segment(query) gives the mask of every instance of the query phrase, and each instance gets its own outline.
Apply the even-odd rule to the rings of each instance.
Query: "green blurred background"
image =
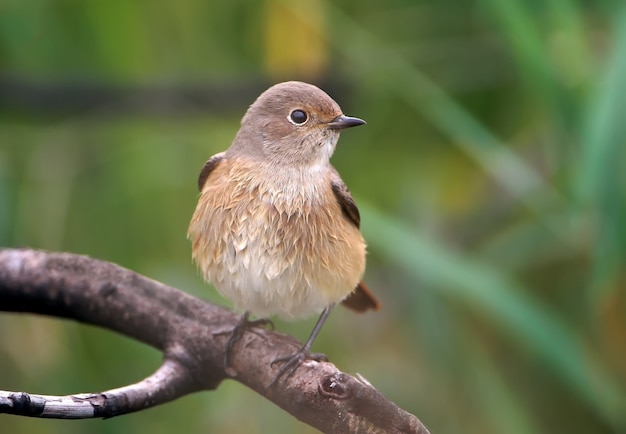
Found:
[[[380,0],[150,1],[4,0],[0,2],[0,244],[82,253],[114,262],[209,300],[227,304],[202,282],[191,262],[186,228],[197,198],[196,178],[205,159],[229,146],[248,103],[272,83],[295,78],[320,85],[338,101],[345,113],[367,119],[368,126],[344,133],[333,161],[359,203],[370,252],[366,280],[383,301],[382,311],[361,316],[337,308],[313,349],[327,353],[342,371],[360,373],[392,400],[419,417],[436,433],[626,433],[626,4],[620,1],[530,0]],[[0,314],[0,389],[59,394],[104,390],[139,380],[153,371],[161,359],[153,349],[93,327],[36,316]],[[105,421],[59,421],[0,416],[1,433],[110,433],[114,432],[311,433],[311,429],[237,383],[228,380],[215,391],[193,395],[150,410]],[[278,324],[279,329],[305,339],[313,320]]]

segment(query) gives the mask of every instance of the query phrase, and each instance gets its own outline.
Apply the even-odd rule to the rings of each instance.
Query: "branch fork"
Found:
[[[168,402],[194,392],[216,389],[224,379],[233,379],[256,391],[305,423],[327,433],[428,433],[426,427],[415,417],[387,399],[361,376],[354,377],[340,371],[330,362],[304,361],[291,376],[286,377],[269,387],[281,367],[272,365],[271,361],[300,347],[294,338],[273,331],[259,328],[253,333],[245,333],[232,350],[231,369],[225,369],[224,362],[229,336],[221,331],[237,326],[239,318],[235,313],[111,263],[75,254],[46,252],[27,249],[2,249],[0,253],[0,311],[35,313],[70,319],[103,327],[155,347],[163,353],[163,362],[156,372],[139,382],[100,393],[86,393],[64,396],[41,395],[22,392],[0,391],[0,413],[34,417],[67,419],[106,418],[125,414]]]

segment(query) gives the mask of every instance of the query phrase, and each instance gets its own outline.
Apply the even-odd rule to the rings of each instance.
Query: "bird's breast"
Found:
[[[248,310],[260,316],[277,314],[286,317],[299,317],[319,311],[328,305],[342,300],[353,290],[363,274],[365,263],[365,244],[358,228],[345,218],[331,188],[329,173],[318,169],[305,173],[272,172],[223,166],[218,173],[212,174],[203,190],[189,228],[194,259],[207,279],[224,295],[232,300],[241,310]]]

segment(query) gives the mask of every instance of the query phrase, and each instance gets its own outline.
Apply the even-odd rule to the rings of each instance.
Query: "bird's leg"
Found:
[[[234,347],[242,338],[246,330],[250,330],[254,333],[259,333],[253,329],[255,328],[269,325],[272,330],[274,329],[274,325],[271,320],[263,318],[255,320],[249,320],[250,312],[246,311],[241,317],[236,325],[231,329],[215,332],[212,335],[217,335],[230,334],[226,349],[224,361],[224,365],[227,370],[231,367],[231,358]]]
[[[280,357],[272,361],[272,365],[277,363],[286,362],[281,368],[277,375],[268,387],[272,387],[282,376],[290,377],[300,364],[305,360],[328,361],[327,355],[320,353],[311,353],[310,350],[313,343],[320,331],[323,325],[329,316],[334,306],[334,304],[324,308],[309,337],[303,346],[294,354],[286,356]]]

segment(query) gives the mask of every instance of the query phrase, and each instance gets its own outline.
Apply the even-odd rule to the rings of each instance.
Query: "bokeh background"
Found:
[[[339,102],[345,113],[366,119],[369,125],[344,132],[333,161],[357,199],[370,252],[366,280],[383,301],[382,311],[361,316],[337,308],[315,345],[344,371],[361,374],[392,400],[419,417],[436,433],[626,433],[626,3],[616,0],[387,0],[141,1],[3,0],[0,4],[0,244],[82,253],[114,262],[211,301],[228,304],[202,282],[190,260],[186,228],[197,198],[196,179],[204,160],[228,146],[248,105],[270,84],[295,78],[320,85]],[[26,315],[0,314],[0,388],[51,395],[103,390],[136,381],[152,372],[161,360],[156,350],[106,331],[74,323]],[[1,433],[111,433],[115,432],[308,433],[316,432],[237,383],[228,380],[213,392],[196,394],[150,410],[105,421],[59,421],[0,416]],[[313,320],[278,324],[279,329],[305,339]]]

